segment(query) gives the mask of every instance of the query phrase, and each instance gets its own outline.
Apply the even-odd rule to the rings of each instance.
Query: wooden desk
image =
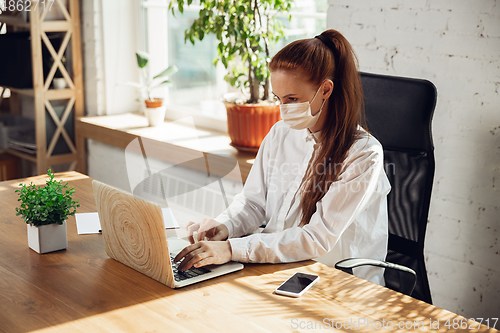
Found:
[[[136,113],[127,113],[107,116],[83,117],[76,120],[75,133],[79,156],[78,171],[86,174],[86,160],[85,139],[92,139],[113,146],[125,149],[130,142],[139,137],[155,140],[159,142],[172,142],[164,149],[169,151],[162,156],[173,156],[183,160],[190,155],[194,158],[198,157],[201,151],[212,156],[216,155],[229,156],[237,160],[240,168],[242,181],[245,182],[256,155],[252,153],[241,152],[230,146],[230,139],[227,134],[199,127],[194,131],[188,126],[176,125],[166,130],[167,123],[157,127],[148,127],[147,119],[142,114]],[[205,168],[201,171],[206,172]]]
[[[461,320],[463,317],[344,273],[333,268],[311,261],[289,264],[270,264],[248,265],[241,271],[178,290],[171,289],[107,257],[101,235],[77,235],[74,217],[68,220],[68,249],[40,256],[28,247],[25,226],[21,218],[16,216],[14,208],[18,205],[17,196],[14,192],[20,181],[0,182],[0,204],[2,208],[0,223],[0,332],[154,332],[292,332],[329,331],[330,319],[345,325],[347,332],[372,332],[377,330],[359,321],[372,321],[374,326],[391,321],[396,328],[381,331],[412,331],[396,329],[400,321],[413,325],[413,321],[423,321],[418,331],[447,332],[446,321]],[[319,274],[321,280],[302,297],[297,299],[272,294],[273,290],[295,271]],[[93,212],[95,207],[90,178],[75,172],[68,172],[56,176],[69,181],[76,189],[75,198],[82,204],[78,212]],[[472,332],[498,332],[483,325]],[[439,329],[429,329],[430,320],[440,320]],[[39,184],[44,183],[45,177],[28,178]],[[359,326],[352,328],[351,320]]]

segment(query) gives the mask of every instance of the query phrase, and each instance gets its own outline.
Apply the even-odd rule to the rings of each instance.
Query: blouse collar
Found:
[[[313,133],[311,132],[309,128],[307,128],[305,132],[304,130],[304,137],[306,141],[306,142],[313,141],[316,143],[318,143],[320,138],[321,131],[317,131]],[[359,131],[365,132],[366,134],[366,130],[363,127],[358,124],[357,129]]]
[[[313,140],[316,143],[318,143],[320,137],[321,131],[311,132],[309,128],[307,128],[306,135],[306,142]]]

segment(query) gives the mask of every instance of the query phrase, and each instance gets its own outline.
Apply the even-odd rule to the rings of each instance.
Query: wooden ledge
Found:
[[[121,114],[104,116],[82,117],[76,120],[75,128],[76,140],[80,147],[84,146],[85,139],[90,139],[113,146],[125,149],[133,140],[139,137],[155,144],[155,149],[161,149],[161,156],[154,156],[165,158],[172,162],[181,163],[191,158],[199,157],[202,151],[211,166],[210,173],[218,174],[217,169],[224,169],[223,164],[227,164],[228,159],[232,157],[236,159],[239,165],[242,181],[245,182],[255,158],[255,153],[240,152],[230,145],[230,139],[226,133],[221,132],[197,126],[195,130],[190,126],[167,120],[162,125],[155,127],[149,127],[147,120],[142,114],[133,112]],[[86,174],[86,153],[84,149],[79,149],[79,167],[78,171]],[[218,163],[220,167],[214,168]]]

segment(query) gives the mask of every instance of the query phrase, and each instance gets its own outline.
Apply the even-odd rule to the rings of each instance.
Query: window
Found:
[[[144,48],[148,50],[151,56],[152,68],[156,67],[160,70],[167,65],[175,65],[179,68],[179,72],[171,78],[172,84],[161,92],[166,97],[167,111],[167,117],[177,119],[188,114],[195,117],[197,124],[223,131],[227,131],[225,107],[220,100],[224,94],[235,90],[224,79],[226,71],[220,62],[216,68],[213,64],[213,59],[217,56],[216,37],[208,34],[201,42],[197,40],[194,45],[184,42],[184,32],[198,16],[199,7],[195,5],[185,7],[183,15],[177,11],[175,17],[168,10],[168,0],[140,0],[142,7],[142,27],[141,31]],[[327,0],[296,0],[295,7],[291,13],[292,19],[288,21],[288,14],[281,14],[279,17],[285,27],[285,36],[271,50],[271,55],[275,54],[281,48],[292,41],[303,38],[309,38],[326,30],[326,20]]]

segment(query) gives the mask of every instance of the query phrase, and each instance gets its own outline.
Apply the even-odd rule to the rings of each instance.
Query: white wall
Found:
[[[136,61],[135,51],[141,48],[139,38],[136,29],[139,19],[138,0],[88,0],[80,2],[82,21],[82,46],[84,66],[85,112],[88,116],[122,113],[139,110],[140,104],[135,100],[140,96],[134,87],[127,86],[120,84],[129,81],[139,82],[139,72]]]
[[[106,92],[106,114],[115,114],[139,110],[139,104],[136,100],[139,96],[134,87],[121,85],[120,83],[130,81],[139,82],[139,72],[136,59],[135,51],[139,49],[139,44],[137,40],[138,18],[138,1],[134,0],[100,0],[102,7],[102,14],[104,50],[105,88]]]
[[[102,8],[100,0],[89,0],[81,2],[81,20],[82,48],[84,67],[83,73],[84,75],[84,87],[85,111],[87,116],[101,115],[105,114],[106,102],[105,80],[104,73],[104,46],[102,28]]]
[[[433,133],[435,146],[436,170],[425,247],[426,262],[434,304],[470,318],[485,317],[499,317],[500,307],[500,194],[500,0],[357,0],[329,0],[327,27],[339,30],[352,44],[358,56],[361,71],[429,79],[438,88],[438,102],[433,119]]]

